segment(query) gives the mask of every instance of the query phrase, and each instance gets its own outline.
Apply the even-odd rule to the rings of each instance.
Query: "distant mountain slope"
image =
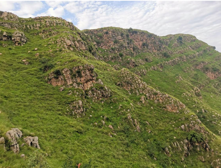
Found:
[[[7,12],[0,12],[0,143],[0,166],[5,167],[76,167],[80,162],[82,167],[212,167],[221,167],[220,152],[221,115],[220,106],[220,62],[221,54],[212,47],[190,35],[177,34],[160,37],[145,31],[130,29],[113,28],[113,27],[81,31],[71,23],[57,17],[41,17],[24,19]]]

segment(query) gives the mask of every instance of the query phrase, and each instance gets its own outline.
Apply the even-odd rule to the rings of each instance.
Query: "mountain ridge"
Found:
[[[4,137],[5,152],[0,151],[1,158],[0,163],[4,167],[29,167],[33,166],[54,167],[72,167],[79,163],[83,163],[82,167],[86,166],[97,167],[150,167],[183,167],[188,166],[220,167],[220,132],[221,128],[219,124],[220,118],[219,104],[220,96],[220,72],[219,63],[221,55],[215,48],[188,35],[170,35],[162,37],[134,29],[104,28],[93,30],[85,30],[81,31],[71,23],[60,18],[50,17],[42,17],[23,19],[11,13],[0,12],[1,77],[0,106],[1,114],[0,137]],[[26,145],[21,137],[17,142],[20,146],[20,154],[24,154],[26,159],[21,158],[10,150],[11,144],[5,133],[16,126],[22,131],[23,136],[37,136],[41,149],[35,149]]]

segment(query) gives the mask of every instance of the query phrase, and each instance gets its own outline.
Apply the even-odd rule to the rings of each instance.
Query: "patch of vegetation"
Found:
[[[120,43],[119,42],[116,38],[114,41],[114,44]]]
[[[123,53],[119,53],[119,56],[122,57],[123,57]]]
[[[164,52],[163,55],[165,58],[170,58],[170,55],[166,52]]]

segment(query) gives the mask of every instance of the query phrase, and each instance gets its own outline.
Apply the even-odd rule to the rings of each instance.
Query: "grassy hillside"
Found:
[[[5,138],[5,151],[0,145],[0,167],[62,167],[71,168],[80,163],[82,167],[212,167],[220,166],[219,161],[221,149],[220,142],[220,112],[219,108],[220,92],[219,62],[221,55],[211,47],[189,35],[179,35],[160,37],[144,31],[130,29],[108,28],[80,31],[70,23],[60,18],[46,17],[23,19],[9,13],[5,16],[0,11],[0,112],[0,136]],[[20,151],[17,155],[10,150],[11,143],[5,133],[13,128],[19,128],[24,135],[18,140]],[[40,149],[30,147],[23,141],[25,136],[38,136]],[[28,42],[16,42],[14,31],[23,32]],[[8,36],[3,36],[5,31]],[[20,156],[25,153],[25,157]]]

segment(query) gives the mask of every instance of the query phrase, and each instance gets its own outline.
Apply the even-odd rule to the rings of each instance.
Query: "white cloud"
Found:
[[[62,1],[58,0],[60,1],[44,1],[47,5],[53,8],[57,8],[56,7],[65,5],[67,2],[68,1]]]
[[[0,1],[0,10],[3,11],[10,11],[14,9],[15,7],[15,2],[4,1]]]
[[[39,1],[30,2],[32,1],[25,1],[27,2],[21,1],[23,2],[18,2],[13,4],[19,6],[19,8],[16,8],[13,10],[10,11],[12,12],[20,17],[33,17],[35,14],[37,12],[43,8],[44,6],[45,5],[41,2]]]
[[[59,5],[60,6],[58,6],[55,8],[51,7],[45,12],[37,15],[40,16],[49,16],[62,17],[64,13],[64,7]]]

